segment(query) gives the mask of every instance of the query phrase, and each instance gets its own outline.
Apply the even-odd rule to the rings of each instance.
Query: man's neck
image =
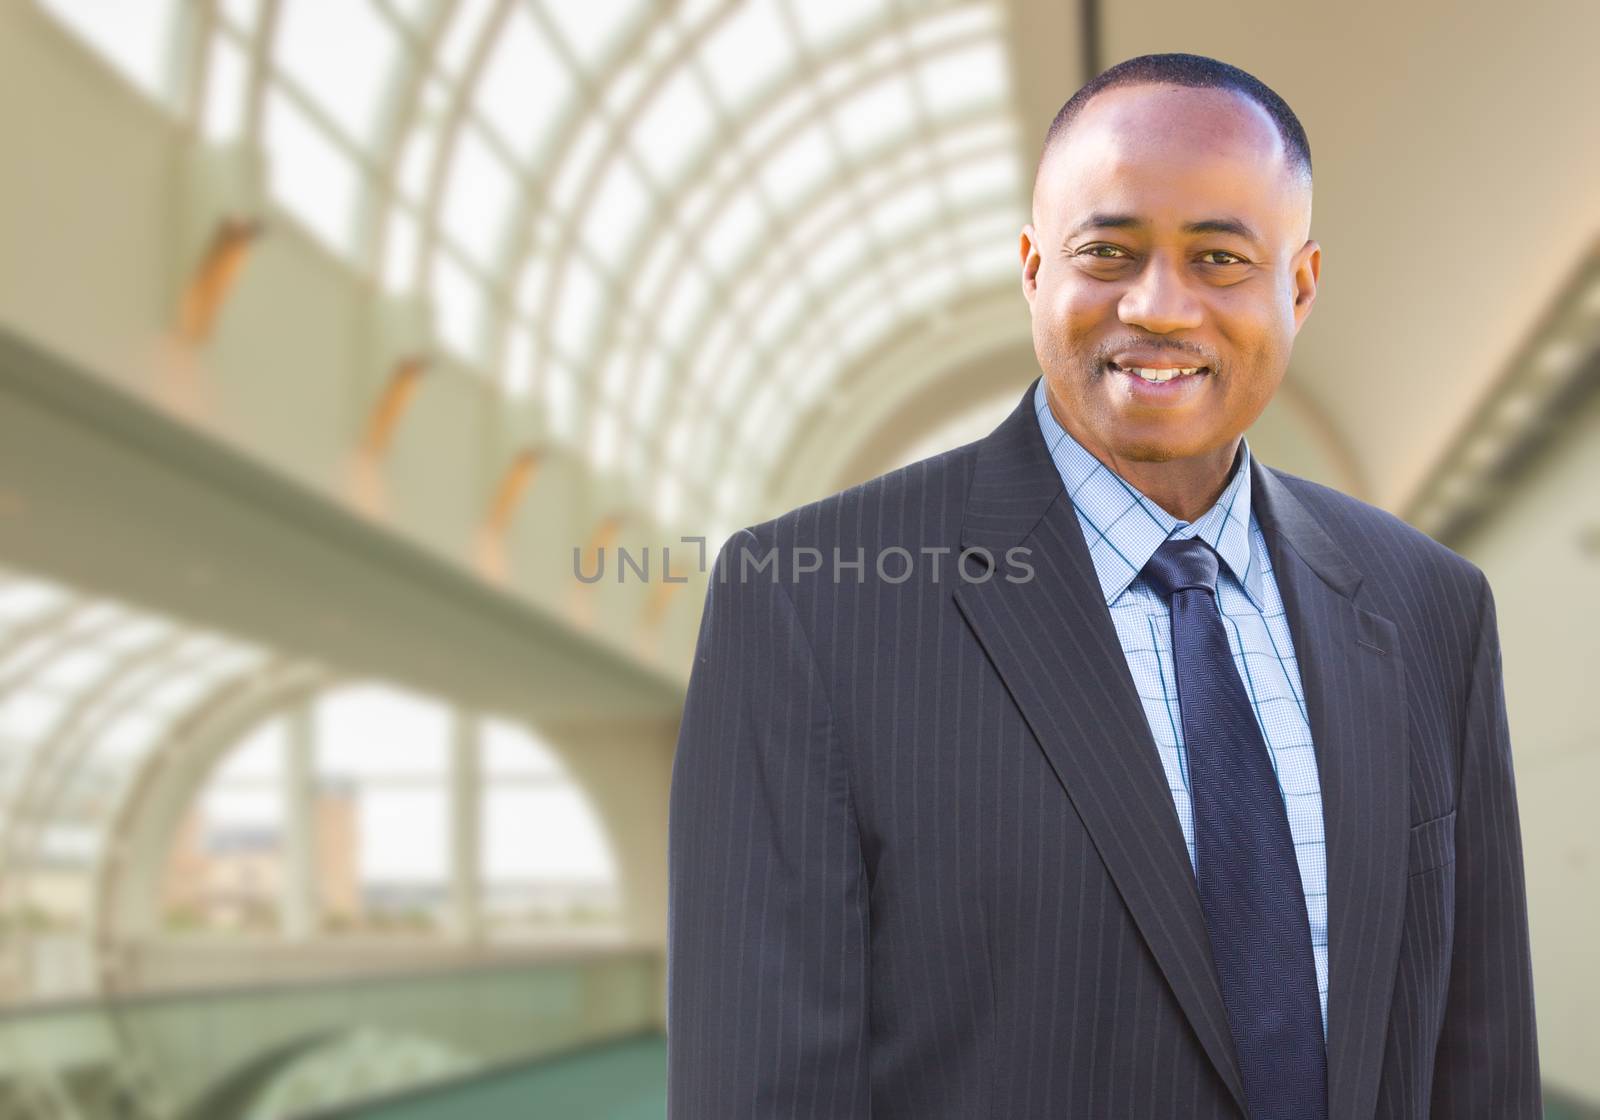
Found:
[[[1169,514],[1185,522],[1195,522],[1216,504],[1230,480],[1233,455],[1229,454],[1219,466],[1214,463],[1198,464],[1191,460],[1150,463],[1146,462],[1129,462],[1121,466],[1106,464],[1132,486]]]
[[[1106,467],[1169,514],[1185,522],[1197,521],[1217,502],[1231,479],[1240,451],[1242,436],[1237,437],[1227,446],[1198,456],[1162,461],[1124,460],[1116,457],[1064,420],[1047,392],[1046,399],[1059,424]]]

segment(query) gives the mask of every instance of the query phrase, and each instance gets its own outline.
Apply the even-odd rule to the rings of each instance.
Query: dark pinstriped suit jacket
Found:
[[[673,767],[669,821],[668,1084],[671,1119],[976,1120],[1241,1117],[1243,1095],[1190,865],[1156,751],[1073,509],[1031,411],[1032,389],[991,435],[734,534],[716,558]],[[1289,616],[1319,760],[1330,880],[1329,1086],[1332,1118],[1538,1117],[1540,1100],[1522,862],[1493,595],[1480,569],[1383,511],[1254,461],[1254,499]],[[943,549],[985,548],[995,559],[987,582],[973,552],[963,578]],[[1032,578],[1005,551],[1026,546]],[[865,553],[865,573],[832,564]],[[774,547],[782,570],[755,568]]]

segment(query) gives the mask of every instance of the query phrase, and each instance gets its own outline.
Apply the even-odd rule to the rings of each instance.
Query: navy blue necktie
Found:
[[[1166,540],[1141,572],[1153,588],[1170,601],[1173,650],[1194,815],[1197,884],[1227,1016],[1235,1044],[1251,1120],[1326,1120],[1328,1113],[1325,1045],[1307,910],[1284,803],[1263,736],[1237,670],[1215,597],[1219,557],[1205,541],[1193,537]]]

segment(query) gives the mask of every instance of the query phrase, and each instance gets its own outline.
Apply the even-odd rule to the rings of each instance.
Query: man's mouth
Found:
[[[1126,367],[1119,365],[1115,360],[1106,364],[1111,371],[1135,376],[1148,383],[1163,383],[1179,378],[1209,374],[1209,367],[1203,365],[1187,367],[1171,367],[1167,366],[1153,367],[1130,365]]]

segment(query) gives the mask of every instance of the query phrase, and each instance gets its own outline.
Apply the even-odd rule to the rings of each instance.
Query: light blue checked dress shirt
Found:
[[[1251,505],[1250,454],[1247,441],[1232,478],[1216,503],[1195,522],[1180,521],[1123,480],[1066,432],[1049,410],[1042,376],[1033,399],[1041,431],[1074,506],[1100,583],[1159,752],[1192,866],[1195,861],[1194,825],[1172,651],[1169,604],[1138,575],[1163,540],[1200,535],[1221,557],[1216,595],[1232,653],[1270,753],[1286,809],[1308,912],[1325,1038],[1327,1029],[1328,945],[1326,856],[1318,771],[1301,682],[1286,615],[1263,536]]]

